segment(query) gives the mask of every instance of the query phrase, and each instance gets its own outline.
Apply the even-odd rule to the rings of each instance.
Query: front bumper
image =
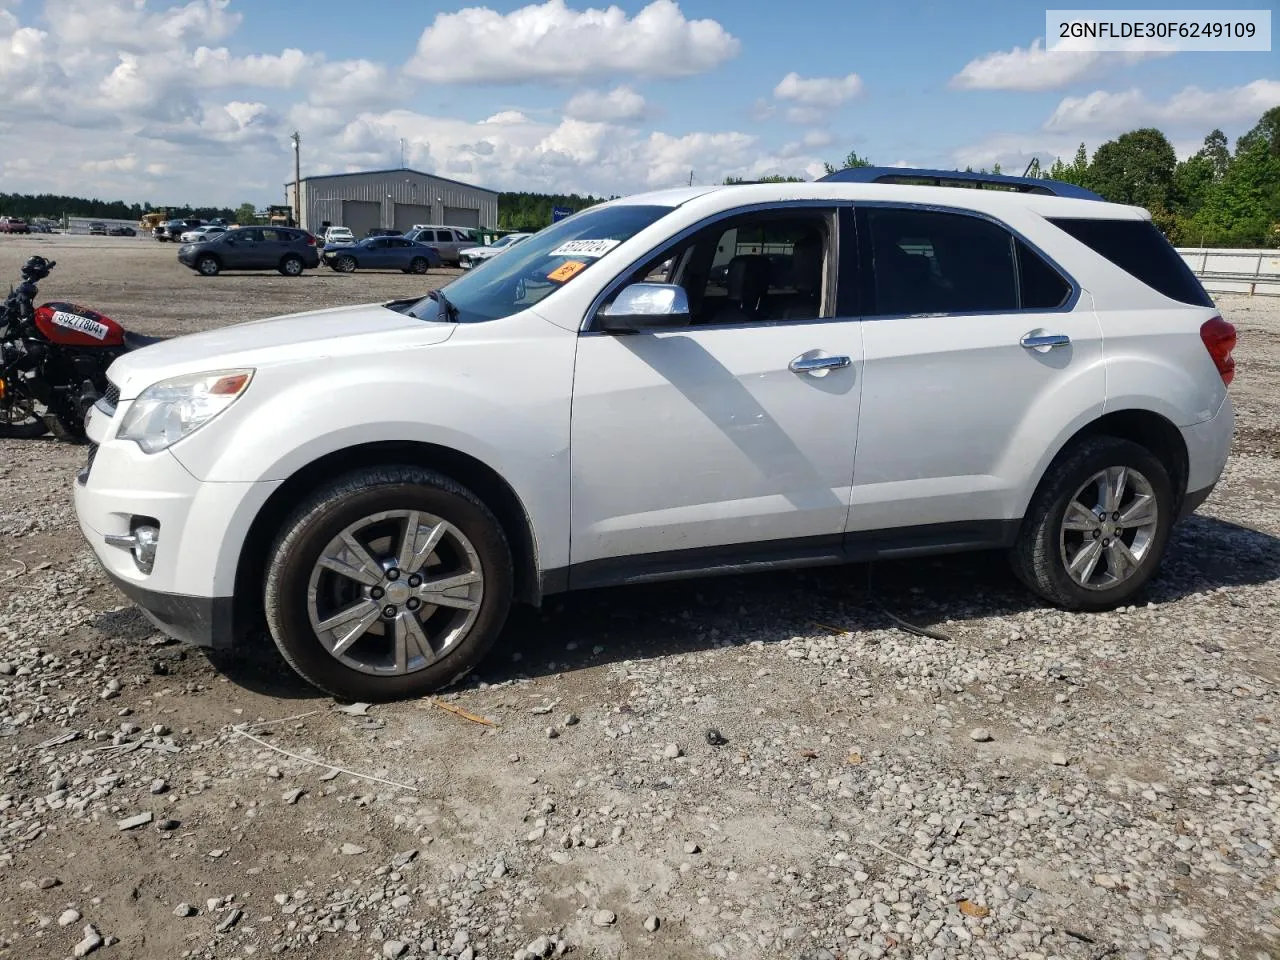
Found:
[[[194,476],[168,451],[147,455],[133,442],[113,439],[116,423],[96,407],[85,422],[91,444],[89,465],[79,473],[72,488],[78,524],[111,582],[139,606],[162,631],[180,640],[208,646],[229,646],[241,625],[235,622],[235,586],[241,551],[254,518],[280,483],[204,483]],[[141,521],[160,529],[152,571],[142,571],[129,548],[117,545]]]

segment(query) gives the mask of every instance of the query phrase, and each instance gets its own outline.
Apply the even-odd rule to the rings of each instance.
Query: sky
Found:
[[[766,4],[724,0],[640,0],[607,7],[603,0],[554,0],[469,6],[402,0],[0,0],[0,192],[47,192],[142,202],[224,205],[281,203],[293,166],[290,132],[300,132],[303,175],[401,166],[401,138],[406,166],[494,189],[612,195],[685,184],[782,174],[811,177],[852,150],[880,165],[1022,169],[1034,155],[1046,164],[1139,126],[1158,126],[1185,157],[1217,126],[1233,140],[1280,100],[1280,58],[1273,52],[1138,54],[1045,51],[1045,8],[1016,0],[870,3],[824,0]]]

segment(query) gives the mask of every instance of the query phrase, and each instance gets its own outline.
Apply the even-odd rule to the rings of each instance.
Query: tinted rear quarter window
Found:
[[[1189,305],[1212,307],[1214,303],[1183,259],[1149,220],[1127,220],[1052,218],[1048,221],[1081,242],[1136,279],[1170,298]]]
[[[1037,253],[1019,238],[1016,243],[1019,273],[1020,300],[1022,309],[1052,309],[1063,306],[1071,296],[1071,287],[1065,279]]]

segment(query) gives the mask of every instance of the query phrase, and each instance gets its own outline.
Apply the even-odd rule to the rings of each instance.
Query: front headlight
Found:
[[[117,435],[121,439],[134,440],[147,454],[162,451],[200,428],[228,407],[245,391],[253,376],[253,369],[213,371],[169,379],[149,386],[131,404]]]

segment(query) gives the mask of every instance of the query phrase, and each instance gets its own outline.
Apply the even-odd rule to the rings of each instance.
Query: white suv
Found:
[[[1008,550],[1015,573],[1044,599],[1072,610],[1100,610],[1130,601],[1156,571],[1174,523],[1205,500],[1225,466],[1234,420],[1228,393],[1235,333],[1144,211],[1037,184],[1078,196],[858,182],[853,171],[830,182],[675,189],[607,202],[557,223],[424,299],[324,310],[180,337],[120,357],[110,369],[111,390],[86,419],[91,454],[75,485],[76,510],[84,533],[113,581],[172,636],[219,647],[265,623],[283,654],[304,678],[338,697],[371,700],[423,694],[475,668],[502,629],[511,603],[598,585],[990,548]]]

